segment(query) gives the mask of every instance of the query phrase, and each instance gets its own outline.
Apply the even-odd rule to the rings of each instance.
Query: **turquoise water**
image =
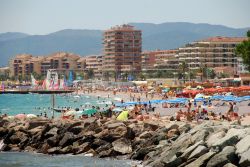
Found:
[[[51,99],[51,95],[45,94],[1,94],[0,97],[0,111],[2,114],[15,115],[20,113],[31,114],[40,115],[38,114],[46,112],[48,116],[52,116],[52,110],[49,108],[52,107]],[[90,108],[94,105],[95,106],[100,106],[101,108],[105,108],[106,104],[110,104],[112,102],[105,100],[107,99],[99,99],[98,101],[97,97],[90,96],[84,95],[60,94],[56,94],[55,97],[56,104],[55,107],[57,108],[68,107],[72,107],[73,109],[78,108]],[[55,112],[56,117],[57,116],[61,114],[56,112]]]
[[[75,156],[68,155],[64,155],[52,156],[40,154],[27,153],[5,152],[4,153],[0,153],[0,166],[3,167],[128,167],[135,163],[128,160],[122,160],[106,159],[102,159],[90,157],[85,157],[81,155],[73,155]]]

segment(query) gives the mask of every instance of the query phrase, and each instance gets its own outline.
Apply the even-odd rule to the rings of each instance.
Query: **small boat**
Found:
[[[66,109],[54,108],[52,109],[57,112],[62,112],[66,111]]]

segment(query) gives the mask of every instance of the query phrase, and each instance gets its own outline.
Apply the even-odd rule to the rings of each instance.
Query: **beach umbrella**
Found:
[[[26,115],[24,114],[18,114],[14,116],[16,117],[14,118],[21,119],[25,119],[26,117]]]
[[[244,98],[244,100],[250,100],[250,96],[244,96],[241,98]]]
[[[163,92],[167,92],[171,89],[169,88],[165,88],[161,91]]]
[[[234,100],[234,102],[241,102],[245,100],[243,97],[236,97]]]
[[[36,118],[38,117],[34,114],[27,114],[27,118],[31,119]]]
[[[134,106],[128,106],[127,109],[129,110],[133,110],[134,108]]]
[[[150,100],[150,103],[159,103],[163,100]]]
[[[131,105],[139,104],[139,102],[127,102],[123,104],[126,105],[124,106]]]
[[[122,99],[118,97],[115,97],[114,100],[117,101],[122,101]]]
[[[98,111],[95,109],[86,109],[85,111],[84,109],[84,114],[86,114],[90,115],[96,113]]]
[[[210,98],[213,100],[220,100],[224,98],[224,96],[222,95],[215,95]]]
[[[116,103],[115,106],[119,107],[123,107],[128,106],[126,104],[122,103]]]
[[[195,99],[198,98],[204,98],[204,94],[198,93],[195,97]]]
[[[196,98],[194,99],[197,103],[198,102],[206,101],[206,99],[202,98]]]
[[[114,108],[112,111],[117,112],[121,112],[123,109],[119,107]]]
[[[67,111],[64,115],[65,116],[75,115],[76,113],[76,111],[74,110],[69,110],[71,111]]]
[[[76,110],[75,115],[80,115],[84,114],[84,113],[83,109],[82,111],[77,111]]]
[[[122,111],[119,115],[118,114],[117,120],[124,121],[126,121],[128,118],[129,113],[128,112],[130,111],[127,110]]]
[[[235,99],[235,97],[233,96],[226,96],[221,100],[226,101],[234,101]]]
[[[187,101],[181,100],[177,100],[179,99],[175,100],[177,99],[173,99],[169,100],[166,100],[163,102],[173,104],[181,103],[185,103]]]

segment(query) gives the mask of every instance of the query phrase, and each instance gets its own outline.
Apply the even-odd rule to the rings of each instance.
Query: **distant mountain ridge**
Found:
[[[100,54],[102,51],[102,30],[82,30],[67,29],[44,35],[32,35],[21,33],[12,32],[0,34],[0,66],[7,65],[9,59],[17,54],[27,53],[40,56],[41,55],[46,55],[50,54],[54,52],[62,51],[74,53],[78,54],[82,56],[90,54]],[[190,42],[195,41],[209,37],[214,36],[222,36],[237,37],[235,36],[243,37],[246,33],[249,28],[241,28],[237,29],[224,26],[220,25],[200,24],[189,23],[183,22],[179,22],[173,23],[170,22],[166,23],[159,24],[145,23],[129,23],[137,29],[142,30],[143,50],[170,49],[178,48]]]

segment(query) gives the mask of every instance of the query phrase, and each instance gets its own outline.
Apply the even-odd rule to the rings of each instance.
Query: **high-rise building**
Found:
[[[103,70],[105,71],[116,72],[117,75],[127,72],[128,73],[136,73],[140,71],[141,71],[141,55],[142,45],[141,30],[136,30],[133,26],[127,25],[122,25],[120,26],[116,26],[109,29],[104,32],[104,37],[103,42],[104,46],[103,53],[104,51],[103,60]]]
[[[198,69],[202,67],[210,68],[223,67],[228,67],[232,68],[234,74],[237,74],[239,64],[238,60],[240,59],[235,55],[235,49],[236,45],[245,40],[247,40],[247,38],[239,37],[222,37],[216,36],[218,37],[213,37],[199,41],[188,44],[185,47],[179,48],[179,57],[180,61],[185,61],[190,69]]]

